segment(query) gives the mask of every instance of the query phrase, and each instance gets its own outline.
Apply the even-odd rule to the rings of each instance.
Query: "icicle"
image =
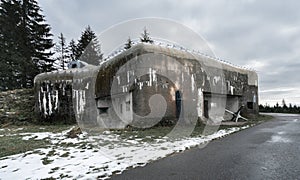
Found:
[[[40,113],[42,111],[41,102],[41,91],[39,91],[38,94],[38,101]]]
[[[46,92],[43,92],[43,101],[42,99],[43,104],[44,114],[46,117],[48,115],[47,110],[47,103],[46,96]]]
[[[129,84],[130,80],[130,71],[127,71],[127,81]]]
[[[51,94],[52,93],[48,92],[48,103],[49,111],[49,115],[53,114],[52,113],[52,107]]]
[[[79,96],[79,112],[81,115],[84,111],[86,103],[85,92],[86,91],[80,91],[79,94],[80,98]]]
[[[117,76],[118,85],[120,85],[120,76]]]
[[[152,86],[152,70],[153,69],[149,68],[149,81],[148,86]]]
[[[80,111],[80,101],[79,92],[80,91],[76,90],[76,96],[77,108],[77,112],[79,115]]]
[[[55,90],[55,108],[53,109],[57,110],[58,108],[58,90]]]
[[[230,86],[231,95],[235,94],[234,93],[233,90],[234,92],[234,87],[232,86]]]
[[[157,82],[155,81],[157,81],[156,71],[154,70],[152,71],[153,81]]]
[[[195,81],[193,73],[191,76],[191,87],[192,85],[191,89],[192,87],[192,92],[194,92],[194,87],[195,89],[194,85],[195,87]]]

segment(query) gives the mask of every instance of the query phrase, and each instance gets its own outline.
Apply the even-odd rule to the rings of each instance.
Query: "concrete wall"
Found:
[[[72,92],[72,80],[73,82],[72,74],[64,72],[63,74],[53,73],[47,73],[36,76],[35,81],[35,87],[34,87],[36,103],[35,104],[35,111],[37,112],[38,116],[41,121],[48,121],[50,122],[58,120],[62,121],[65,123],[74,123],[75,121],[74,113],[73,109]]]
[[[152,95],[159,94],[163,96],[167,105],[165,114],[162,116],[165,118],[176,118],[176,112],[175,91],[183,92],[183,102],[188,99],[191,102],[186,103],[186,107],[182,106],[189,111],[185,116],[195,116],[195,112],[202,120],[207,120],[204,116],[204,100],[209,100],[209,119],[220,121],[225,119],[225,107],[236,112],[241,105],[245,105],[244,114],[249,113],[258,114],[257,102],[251,110],[247,109],[247,103],[253,100],[253,96],[257,97],[257,76],[255,72],[249,72],[248,70],[232,67],[209,58],[162,47],[142,44],[134,47],[125,53],[120,55],[103,65],[99,72],[96,84],[96,96],[101,97],[106,97],[114,93],[120,96],[124,93],[133,92],[133,112],[140,117],[150,118],[151,109],[149,106],[149,100]],[[137,118],[133,115],[133,121],[141,121],[141,118]],[[153,72],[155,72],[155,78],[153,78]],[[114,81],[118,85],[113,85]]]

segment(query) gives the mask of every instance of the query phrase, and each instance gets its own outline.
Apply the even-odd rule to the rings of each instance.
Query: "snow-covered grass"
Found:
[[[0,158],[0,179],[29,179],[50,178],[61,178],[66,177],[74,179],[93,179],[97,178],[104,179],[108,178],[113,174],[117,174],[129,168],[133,168],[139,166],[143,166],[150,162],[167,156],[174,153],[181,152],[192,147],[202,147],[210,141],[249,127],[249,125],[241,127],[233,127],[226,129],[220,130],[210,135],[204,136],[199,135],[197,136],[172,139],[165,136],[151,135],[142,135],[137,131],[105,131],[98,135],[89,135],[85,133],[74,139],[66,138],[67,130],[60,133],[44,132],[21,132],[15,131],[15,135],[21,137],[23,141],[35,141],[46,140],[50,144],[46,147],[37,149],[23,153]]]

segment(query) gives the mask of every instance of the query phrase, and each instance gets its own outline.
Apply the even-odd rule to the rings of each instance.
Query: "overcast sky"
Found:
[[[299,73],[300,69],[300,1],[294,0],[277,1],[267,0],[217,0],[211,1],[203,0],[130,0],[126,1],[122,0],[112,0],[108,1],[100,0],[90,0],[86,1],[80,0],[39,0],[39,2],[47,21],[52,26],[52,31],[57,41],[57,36],[61,32],[65,35],[68,41],[72,39],[77,40],[86,26],[90,25],[97,34],[117,23],[131,19],[147,17],[158,17],[172,19],[189,27],[205,38],[217,56],[236,64],[254,68],[259,73],[260,103],[263,104],[268,103],[272,105],[277,102],[281,103],[283,98],[289,103],[300,105],[300,77]]]

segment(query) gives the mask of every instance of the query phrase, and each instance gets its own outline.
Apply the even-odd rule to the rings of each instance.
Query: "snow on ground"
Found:
[[[243,127],[235,127],[224,130],[220,130],[211,135],[199,137],[193,137],[177,139],[172,139],[164,137],[155,138],[148,136],[141,138],[134,135],[125,138],[114,132],[106,131],[97,136],[89,136],[83,133],[79,138],[71,139],[64,137],[67,131],[60,133],[52,133],[48,132],[38,133],[21,133],[23,140],[48,139],[52,144],[47,148],[43,148],[21,154],[0,158],[0,179],[32,179],[47,178],[51,177],[56,178],[61,178],[84,179],[94,178],[106,179],[114,173],[118,174],[127,169],[145,165],[150,162],[167,156],[173,153],[180,152],[195,146],[202,147],[210,141],[249,127],[248,125]]]

